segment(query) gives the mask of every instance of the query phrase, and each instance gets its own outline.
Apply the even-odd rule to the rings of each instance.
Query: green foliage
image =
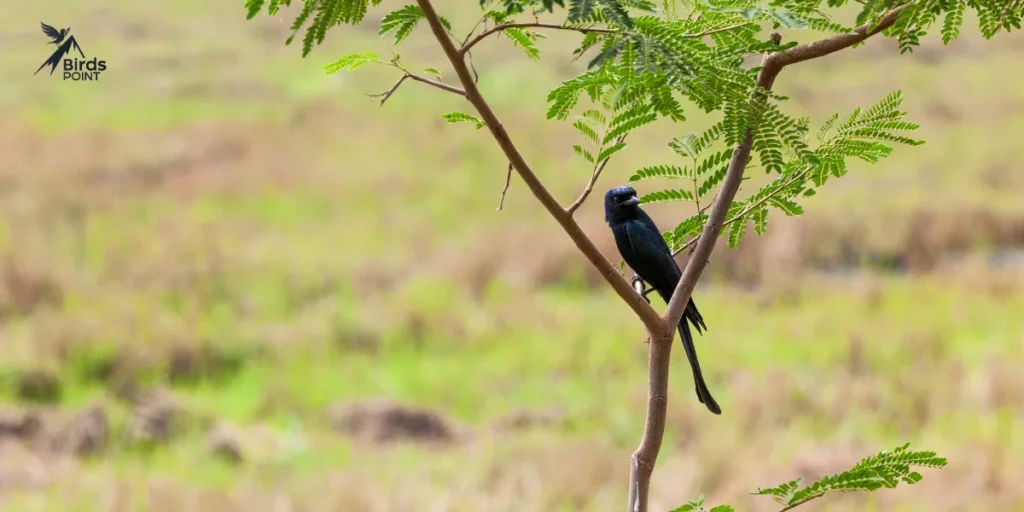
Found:
[[[626,147],[625,140],[628,134],[655,121],[659,112],[671,114],[671,109],[651,101],[637,100],[634,96],[630,96],[628,90],[621,88],[596,86],[590,90],[591,98],[600,105],[600,109],[588,109],[576,118],[572,126],[590,145],[590,150],[579,144],[572,145],[574,152],[588,163],[592,164],[595,172],[604,166],[610,158]]]
[[[801,479],[797,479],[772,488],[758,490],[753,494],[771,496],[788,510],[831,492],[840,491],[872,491],[884,488],[894,488],[900,483],[913,484],[918,482],[923,478],[921,474],[911,469],[915,467],[940,468],[947,464],[947,460],[930,451],[908,451],[909,442],[890,452],[884,451],[864,459],[851,469],[838,474],[829,475],[804,487],[800,487]]]
[[[395,11],[388,13],[381,21],[379,32],[381,36],[393,31],[395,32],[393,43],[397,45],[409,36],[417,24],[424,16],[421,8],[416,5],[408,5]],[[440,21],[445,28],[450,31],[452,27],[446,18],[440,17]]]
[[[346,55],[334,62],[324,65],[322,68],[328,76],[341,71],[352,71],[366,64],[380,62],[378,57],[375,53],[369,52],[364,53]]]
[[[886,451],[865,458],[852,468],[841,473],[826,476],[808,485],[801,487],[802,478],[798,478],[771,488],[759,489],[751,494],[771,496],[782,508],[780,512],[790,510],[832,492],[873,491],[884,488],[894,488],[901,482],[911,485],[924,479],[921,474],[911,469],[915,467],[932,468],[941,468],[947,464],[947,460],[930,451],[908,451],[909,442],[890,452]],[[670,512],[734,512],[732,506],[720,505],[708,510],[704,506],[706,498],[702,495]]]
[[[451,124],[458,123],[470,123],[475,125],[478,130],[486,126],[485,122],[472,115],[461,112],[451,112],[440,115],[441,117]]]
[[[894,143],[916,145],[923,143],[905,136],[900,133],[916,130],[919,126],[905,120],[906,113],[899,110],[903,100],[902,92],[895,91],[867,110],[855,109],[842,124],[837,113],[824,122],[818,131],[816,148],[808,140],[809,127],[807,119],[794,119],[783,113],[775,103],[769,102],[753,115],[759,129],[753,149],[765,171],[779,176],[744,199],[737,199],[732,205],[724,227],[728,227],[729,247],[735,247],[740,243],[751,223],[758,234],[765,232],[769,208],[775,208],[789,216],[802,215],[803,209],[799,202],[802,198],[811,196],[831,177],[841,177],[847,173],[847,158],[852,157],[874,163],[890,154]],[[656,178],[691,179],[693,186],[686,194],[674,189],[657,190],[642,197],[642,202],[681,201],[694,202],[700,210],[701,202],[708,204],[707,196],[725,177],[732,150],[727,149],[704,156],[707,149],[729,131],[727,118],[700,135],[688,134],[671,142],[670,147],[690,165],[680,166],[657,166],[640,169],[629,180],[633,182]],[[703,224],[695,213],[665,235],[670,247],[676,250],[701,232]]]
[[[539,60],[540,54],[535,42],[538,39],[544,37],[536,32],[528,30],[516,28],[510,28],[501,32],[518,47],[522,48],[529,58],[533,60]]]
[[[704,507],[705,499],[705,495],[700,495],[696,500],[692,500],[681,506],[670,511],[671,512],[734,512],[734,508],[727,505],[719,505],[709,510]]]
[[[397,45],[408,36],[416,25],[423,17],[423,12],[418,6],[412,5],[408,5],[400,9],[387,14],[381,21],[380,27],[378,33],[384,35],[392,31],[395,31],[393,42]]]

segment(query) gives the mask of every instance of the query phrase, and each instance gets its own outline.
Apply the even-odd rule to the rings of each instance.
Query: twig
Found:
[[[1017,0],[1006,0],[1004,7],[1000,15],[997,31],[1002,29],[1006,27],[1006,19],[1007,15],[1011,9],[1017,2]]]
[[[416,0],[433,32],[464,88],[466,97],[473,105],[509,161],[530,190],[562,228],[615,291],[630,307],[645,325],[660,333],[662,329],[661,319],[649,304],[636,294],[630,285],[600,251],[568,213],[551,194],[528,165],[497,116],[482,95],[474,81],[473,76],[462,55],[447,35],[430,0]]]
[[[513,168],[511,162],[508,167],[505,184],[503,189],[501,193],[499,204],[496,210],[501,211],[503,207],[503,203],[508,189],[510,185],[511,175]]]
[[[824,494],[820,494],[799,502],[785,507],[779,510],[779,512],[786,512],[795,508],[801,505],[803,505],[813,500],[824,496]]]
[[[596,182],[612,157],[609,157],[601,161],[594,171],[591,178],[580,195],[566,210],[569,215],[572,216],[576,210],[580,207],[590,194]],[[625,139],[627,135],[623,135],[617,138],[614,145],[622,143]]]
[[[866,24],[855,28],[853,32],[835,35],[813,42],[799,45],[787,51],[770,55],[773,64],[781,68],[801,62],[821,57],[848,48],[869,38],[885,30],[895,22],[900,12],[912,3],[906,2],[895,7],[881,17],[875,25]]]
[[[736,29],[741,27],[746,26],[751,24],[751,22],[742,23],[728,26],[712,29],[699,33],[685,35],[680,37],[685,39],[702,38],[714,34],[728,31]]]
[[[509,23],[496,26],[484,31],[466,43],[457,51],[460,56],[464,55],[475,45],[487,37],[495,33],[514,28],[539,28],[572,31],[584,34],[591,33],[596,33],[611,34],[620,33],[620,31],[615,29],[584,27],[576,27],[567,25],[533,22],[535,23]],[[690,39],[701,38],[710,35],[735,29],[750,24],[750,22],[712,29],[698,33],[684,35],[679,37],[685,39]]]
[[[380,106],[383,106],[384,104],[405,80],[409,78],[409,74],[402,74],[399,78],[390,88],[383,93],[379,94],[366,94],[371,98],[380,98]]]
[[[465,54],[468,58],[468,64],[471,71],[473,75],[473,83],[478,85],[479,81],[479,74],[475,66],[472,54],[470,53]]]
[[[493,34],[510,29],[519,28],[539,28],[561,30],[573,31],[585,34],[588,33],[603,33],[610,34],[620,32],[614,29],[576,27],[547,23],[532,22],[534,23],[507,23],[493,27],[482,32],[462,46],[457,52],[460,57],[464,55],[475,45],[487,37]]]
[[[437,88],[463,96],[467,95],[464,90],[445,84],[439,81],[429,79],[421,76],[406,72],[386,91],[380,94],[367,95],[374,98],[381,97],[380,104],[382,107],[386,101],[392,96],[406,79],[410,79],[433,86]]]
[[[461,42],[461,45],[464,46],[473,35],[478,27],[483,23],[486,30],[486,26],[487,16],[491,11],[494,7],[497,0],[492,0],[485,10],[484,8],[484,13],[476,23],[470,30],[465,37]]]

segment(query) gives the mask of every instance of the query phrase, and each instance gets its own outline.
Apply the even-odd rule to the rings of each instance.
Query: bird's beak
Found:
[[[635,195],[632,196],[621,203],[624,206],[631,206],[638,205],[640,202],[639,198]]]

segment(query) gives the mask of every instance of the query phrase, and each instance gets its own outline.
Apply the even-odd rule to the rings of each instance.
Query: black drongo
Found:
[[[614,234],[617,247],[623,259],[641,279],[650,285],[668,303],[681,277],[681,272],[659,230],[653,221],[639,206],[639,200],[633,187],[623,186],[608,191],[605,197],[605,219]],[[693,372],[698,399],[714,414],[721,414],[721,410],[709,391],[703,377],[687,320],[700,332],[707,327],[691,298],[686,308],[678,328],[685,351]]]

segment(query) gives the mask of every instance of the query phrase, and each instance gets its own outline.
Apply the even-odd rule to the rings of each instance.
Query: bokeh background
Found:
[[[503,212],[495,211],[507,165],[486,130],[443,123],[440,113],[470,108],[455,96],[408,81],[383,108],[364,94],[383,92],[398,76],[382,66],[326,77],[319,67],[348,52],[373,51],[388,57],[390,39],[376,36],[383,7],[372,8],[363,26],[336,28],[308,59],[283,44],[293,13],[247,22],[242,2],[64,2],[8,2],[0,19],[0,113],[0,508],[15,511],[553,511],[622,509],[630,455],[640,438],[646,394],[646,350],[640,326],[514,175]],[[949,457],[950,465],[911,487],[869,495],[841,495],[807,505],[818,510],[1024,511],[1024,189],[1024,97],[1020,61],[1024,37],[1014,34],[983,41],[970,17],[961,40],[946,48],[932,36],[912,55],[899,56],[894,42],[882,40],[786,71],[776,84],[792,112],[820,121],[902,89],[925,146],[900,148],[878,166],[859,165],[809,200],[802,218],[771,214],[768,233],[730,252],[721,244],[695,296],[710,329],[697,343],[711,385],[725,412],[716,418],[696,402],[683,353],[675,350],[667,433],[653,487],[654,510],[666,510],[700,494],[748,510],[775,510],[770,500],[745,494],[796,477],[815,478],[907,441]],[[474,53],[483,91],[534,168],[562,202],[571,202],[590,175],[570,150],[576,136],[567,124],[544,120],[546,92],[583,68],[568,57],[577,36],[551,33],[539,44],[545,60],[533,63],[506,39],[488,39]],[[597,192],[622,183],[639,166],[671,160],[668,138],[704,129],[712,120],[690,108],[688,123],[647,128],[607,170]],[[99,82],[72,82],[33,71],[50,51],[38,22],[71,29],[86,54],[109,61]],[[399,53],[409,68],[447,67],[428,31],[420,26]],[[610,260],[619,261],[596,199],[576,215]],[[475,2],[444,0],[437,6],[463,33],[479,15]],[[663,228],[693,212],[686,204],[650,206]],[[786,39],[809,40],[814,33],[785,33]]]

